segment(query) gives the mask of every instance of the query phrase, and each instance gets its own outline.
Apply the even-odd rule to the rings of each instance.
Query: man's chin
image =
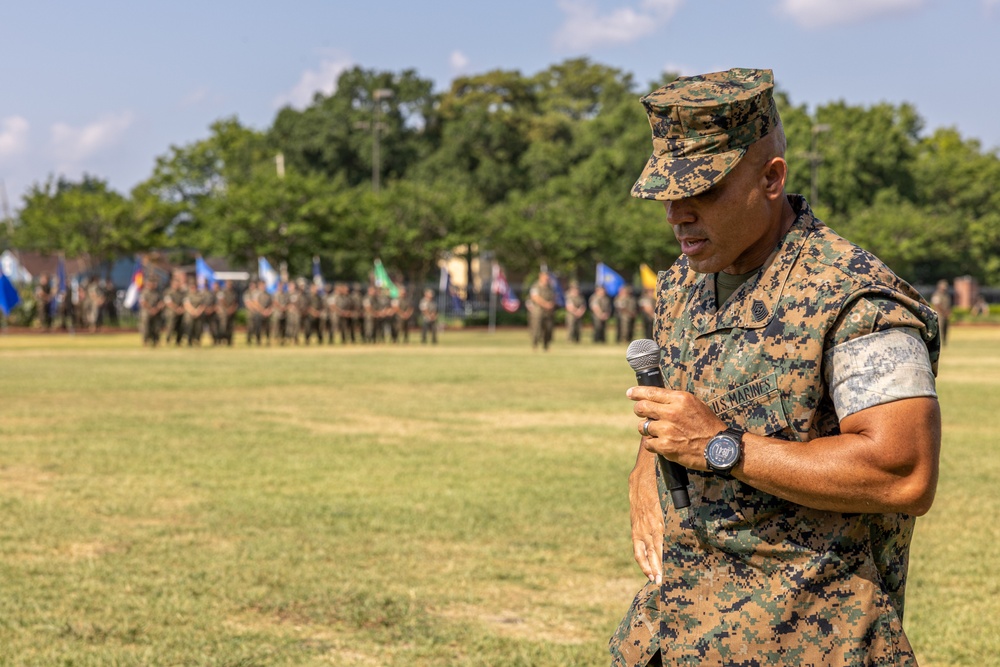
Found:
[[[703,257],[699,258],[690,256],[687,256],[689,267],[697,273],[716,273],[722,270],[724,267],[717,266],[718,262],[709,257]]]

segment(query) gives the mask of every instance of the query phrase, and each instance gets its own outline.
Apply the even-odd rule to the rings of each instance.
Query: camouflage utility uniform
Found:
[[[665,665],[915,665],[915,658],[902,628],[903,598],[914,517],[902,514],[849,514],[811,509],[755,489],[730,476],[690,470],[690,508],[674,511],[657,465],[658,486],[665,519],[663,584],[643,587],[610,643],[615,665],[643,665],[660,649]],[[790,196],[797,219],[766,264],[717,311],[714,275],[694,273],[684,256],[658,278],[655,337],[661,350],[661,368],[667,388],[689,392],[707,403],[727,426],[759,435],[802,442],[839,433],[839,420],[850,414],[894,399],[933,394],[932,368],[915,369],[911,386],[900,386],[900,373],[893,374],[891,386],[878,386],[879,372],[912,358],[905,350],[926,347],[935,366],[939,348],[936,316],[918,294],[871,255],[837,236],[814,217],[802,197]]]
[[[527,306],[529,313],[529,324],[533,349],[541,344],[543,348],[547,350],[552,340],[554,324],[554,314],[556,302],[556,294],[550,282],[541,278],[530,287]]]
[[[568,333],[568,340],[575,343],[579,343],[583,318],[586,311],[586,301],[576,288],[571,288],[566,298],[566,313],[565,320]]]
[[[215,317],[217,322],[218,341],[232,347],[233,341],[234,320],[238,307],[238,299],[235,289],[227,283],[217,296]]]
[[[139,327],[144,345],[156,346],[159,342],[162,322],[161,312],[164,307],[163,297],[154,281],[149,281],[143,287],[139,297],[140,313],[140,322]]]
[[[614,300],[614,305],[616,321],[616,342],[631,342],[634,338],[634,330],[637,313],[638,304],[631,287],[626,286],[621,288]]]

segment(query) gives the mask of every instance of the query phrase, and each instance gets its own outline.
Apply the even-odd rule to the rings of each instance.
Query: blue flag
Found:
[[[626,282],[623,277],[603,263],[597,263],[596,286],[603,286],[608,296],[613,297],[617,295],[621,288],[625,286]]]
[[[21,300],[19,294],[5,273],[0,270],[0,308],[6,316],[9,316],[12,310]]]
[[[325,295],[324,281],[322,275],[320,263],[320,259],[318,256],[314,256],[312,262],[312,267],[313,281],[319,288],[319,295]]]
[[[199,289],[207,288],[211,290],[215,288],[216,280],[214,272],[200,256],[196,258],[196,281]]]
[[[550,276],[551,283],[555,296],[555,302],[558,307],[565,307],[566,303],[564,291],[559,280],[555,274],[549,274]]]
[[[63,301],[67,283],[64,257],[60,256],[57,263],[56,290],[55,296],[51,301],[49,306],[51,317],[55,318],[58,312],[59,306]]]
[[[265,288],[268,293],[273,295],[277,292],[279,280],[278,274],[264,257],[259,257],[259,266],[258,270],[259,278],[265,282]]]

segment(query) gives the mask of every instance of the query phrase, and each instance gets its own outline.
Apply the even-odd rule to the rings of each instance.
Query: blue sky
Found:
[[[305,106],[316,90],[331,91],[339,72],[352,65],[397,72],[412,68],[444,90],[457,75],[513,68],[529,76],[567,58],[580,56],[633,73],[641,91],[665,69],[692,74],[741,66],[773,68],[778,85],[790,94],[793,103],[814,106],[838,99],[863,106],[883,101],[913,103],[929,129],[951,125],[989,150],[1000,146],[1000,0],[507,0],[499,4],[451,0],[303,1],[286,3],[230,0],[149,2],[117,0],[7,2],[0,24],[0,176],[15,211],[28,187],[58,173],[77,180],[84,171],[102,178],[123,193],[150,175],[157,155],[205,137],[213,120],[231,115],[260,130],[269,126],[281,105]]]

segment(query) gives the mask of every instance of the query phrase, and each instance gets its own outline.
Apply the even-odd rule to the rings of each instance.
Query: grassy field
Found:
[[[531,351],[526,332],[446,332],[439,346],[142,349],[136,335],[0,335],[0,665],[605,665],[605,642],[643,579],[631,559],[625,489],[637,442],[625,389],[634,382],[621,346],[569,346],[560,339],[549,353]],[[946,428],[937,504],[917,525],[905,624],[923,666],[1000,666],[1000,522],[997,398],[1000,394],[1000,328],[956,328],[942,361],[939,385]]]

